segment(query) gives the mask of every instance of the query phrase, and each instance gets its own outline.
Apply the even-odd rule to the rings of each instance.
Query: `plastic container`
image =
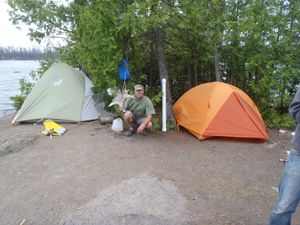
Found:
[[[114,119],[112,125],[112,130],[119,132],[123,131],[123,122],[121,118],[116,118],[118,119]]]

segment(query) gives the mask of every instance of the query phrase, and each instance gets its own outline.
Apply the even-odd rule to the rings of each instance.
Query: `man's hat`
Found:
[[[144,89],[143,85],[139,84],[138,84],[134,86],[134,89],[135,91],[140,90],[144,91]]]

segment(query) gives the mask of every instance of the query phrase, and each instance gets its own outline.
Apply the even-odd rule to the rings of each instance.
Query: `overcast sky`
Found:
[[[7,11],[8,11],[9,7],[5,0],[0,0],[0,26],[1,30],[0,41],[0,47],[14,46],[15,47],[23,47],[28,48],[39,47],[39,44],[36,42],[31,42],[29,37],[26,35],[28,31],[25,26],[21,27],[21,30],[16,28],[9,20],[9,15]]]
[[[28,27],[25,25],[21,24],[17,26],[21,28],[19,29],[9,21],[9,16],[8,11],[10,8],[6,0],[0,0],[0,30],[1,28],[0,37],[0,47],[6,47],[11,46],[15,47],[34,48],[38,48],[42,49],[48,47],[53,45],[51,44],[59,45],[63,45],[64,43],[61,39],[53,40],[48,39],[42,42],[42,44],[30,40],[29,36],[27,36],[28,31]],[[54,2],[57,4],[65,4],[63,5],[69,4],[70,0],[55,0]]]

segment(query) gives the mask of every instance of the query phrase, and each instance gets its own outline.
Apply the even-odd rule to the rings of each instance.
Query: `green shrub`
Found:
[[[161,103],[162,97],[162,92],[159,92],[158,94],[150,96],[150,100],[152,101],[153,105],[154,106],[155,106],[160,103]]]
[[[10,100],[13,101],[13,105],[16,110],[19,110],[23,104],[24,101],[26,97],[27,96],[17,95],[15,96],[10,97]]]
[[[159,120],[158,118],[152,118],[152,122],[151,120],[152,124],[152,130],[153,132],[160,129],[160,125]]]
[[[272,109],[267,110],[267,114],[265,111],[265,117],[264,121],[265,121],[267,127],[274,128],[286,128],[290,129],[295,127],[295,123],[291,117],[290,117],[289,113],[281,114],[274,109],[270,108]]]
[[[27,81],[27,80],[23,78],[19,80],[20,88],[19,87],[21,94],[22,95],[18,95],[10,97],[10,99],[13,103],[14,108],[17,110],[19,110],[23,104],[23,103],[27,96],[31,91],[35,83]],[[30,74],[30,75],[34,81],[36,78],[36,72],[32,71]]]

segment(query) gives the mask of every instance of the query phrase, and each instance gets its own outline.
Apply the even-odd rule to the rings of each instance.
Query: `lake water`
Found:
[[[29,74],[32,70],[36,70],[39,66],[38,61],[24,60],[0,60],[0,118],[11,113],[15,112],[12,102],[9,98],[16,95],[20,94],[19,86],[19,81],[21,78],[25,78],[28,80],[32,80]]]

